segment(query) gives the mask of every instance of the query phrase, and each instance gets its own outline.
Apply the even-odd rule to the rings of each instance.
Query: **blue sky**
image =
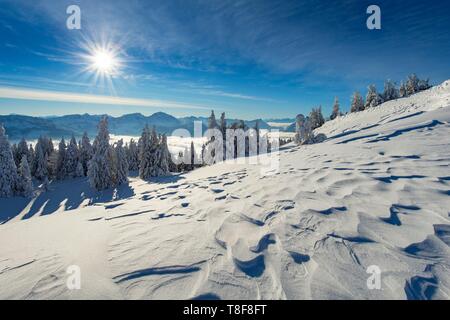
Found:
[[[335,95],[339,98],[343,109],[348,110],[351,93],[357,89],[365,95],[367,84],[374,83],[380,90],[386,77],[398,82],[414,71],[421,77],[430,77],[434,85],[450,78],[450,3],[446,1],[379,1],[349,0],[333,1],[301,0],[241,1],[211,0],[197,1],[183,0],[151,1],[129,0],[106,1],[0,0],[0,114],[54,115],[80,113],[117,115],[136,112],[147,114],[162,111],[178,116],[193,115],[207,115],[211,109],[244,119],[293,117],[321,104],[328,115]],[[94,80],[93,73],[86,70],[87,45],[109,44],[114,47],[120,66],[111,78],[112,84]],[[66,25],[66,8],[74,3],[81,7],[82,30],[67,30]],[[371,3],[381,7],[382,30],[366,29],[366,9]]]

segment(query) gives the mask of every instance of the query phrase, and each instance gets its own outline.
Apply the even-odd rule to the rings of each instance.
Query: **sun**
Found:
[[[122,80],[125,79],[126,65],[128,61],[123,41],[114,41],[110,40],[105,36],[98,36],[96,37],[84,35],[83,38],[76,43],[79,49],[74,56],[75,63],[81,67],[78,74],[91,83],[90,90],[96,90],[102,94],[107,93],[112,95],[116,95],[116,85],[120,85]]]
[[[91,58],[91,69],[101,74],[108,75],[113,75],[117,70],[118,62],[112,51],[109,52],[105,50],[101,49],[93,52]]]

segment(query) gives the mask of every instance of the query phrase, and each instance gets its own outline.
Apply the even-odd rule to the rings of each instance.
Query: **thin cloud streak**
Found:
[[[246,95],[237,93],[233,93],[216,90],[200,90],[196,92],[203,95],[205,95],[218,96],[223,97],[239,99],[257,101],[277,102],[276,100],[268,98],[253,96]]]
[[[277,102],[282,102],[271,98],[255,96],[232,92],[223,91],[221,86],[213,85],[208,85],[193,83],[181,82],[165,79],[161,77],[150,74],[130,74],[123,77],[123,79],[131,81],[142,80],[147,81],[158,82],[158,84],[164,83],[166,88],[172,90],[182,92],[187,92],[201,95],[223,97],[236,99],[256,101]]]
[[[38,90],[20,88],[0,87],[0,98],[8,99],[40,101],[63,102],[89,104],[112,105],[128,106],[151,107],[166,108],[189,109],[194,109],[209,110],[208,107],[196,105],[180,103],[172,101],[157,100],[151,99],[142,99],[122,97],[117,97],[97,95],[83,94],[65,92]]]

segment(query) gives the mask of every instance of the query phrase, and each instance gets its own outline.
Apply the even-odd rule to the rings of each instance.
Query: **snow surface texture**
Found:
[[[281,152],[280,171],[277,175],[261,176],[259,166],[224,163],[200,169],[184,175],[158,179],[150,183],[132,178],[129,186],[101,193],[90,191],[84,178],[51,185],[52,190],[31,199],[0,199],[0,299],[13,299],[253,299],[449,299],[450,291],[450,138],[450,80],[439,86],[411,97],[389,102],[375,108],[326,123],[318,132],[326,134],[328,138],[324,143],[305,146],[286,145]],[[68,290],[66,270],[71,264],[81,267],[81,290]],[[368,290],[366,269],[373,264],[381,269],[381,290]]]

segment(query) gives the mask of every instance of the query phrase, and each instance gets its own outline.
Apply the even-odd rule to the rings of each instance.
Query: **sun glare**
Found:
[[[96,90],[104,91],[115,96],[116,92],[114,82],[120,81],[122,77],[125,64],[124,56],[124,52],[122,48],[119,44],[109,41],[101,40],[95,41],[86,37],[79,44],[82,50],[77,56],[83,68],[80,70],[80,74],[84,75],[89,79]]]
[[[104,50],[100,50],[95,52],[94,52],[92,56],[92,63],[91,68],[97,72],[110,75],[110,74],[114,73],[115,70],[117,66],[117,62],[112,52],[102,51]]]

